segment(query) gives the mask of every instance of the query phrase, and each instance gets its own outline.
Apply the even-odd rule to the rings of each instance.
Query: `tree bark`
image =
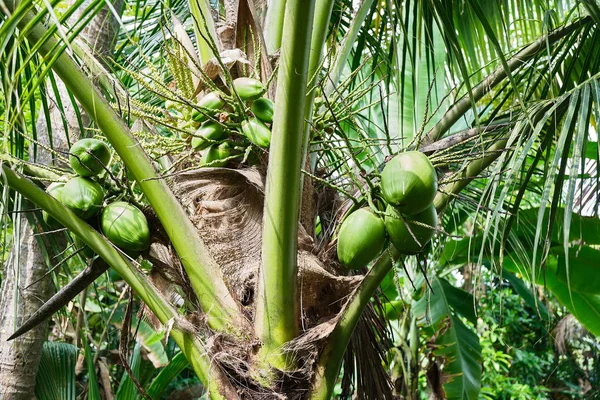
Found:
[[[5,341],[13,331],[32,315],[53,293],[52,281],[49,277],[41,279],[47,271],[44,257],[31,227],[26,218],[22,217],[19,224],[15,223],[15,232],[19,232],[19,241],[13,243],[6,265],[0,295],[0,400],[30,400],[34,398],[35,380],[43,343],[47,335],[47,324],[42,324],[24,335],[10,342]],[[63,101],[63,109],[58,108],[54,91],[48,90],[50,118],[49,123],[52,129],[52,147],[58,151],[68,152],[68,145],[82,136],[73,104],[69,100],[68,92],[62,81],[57,80],[58,94]],[[83,32],[84,39],[88,41],[95,54],[102,60],[112,52],[118,25],[113,14],[106,6],[91,22]],[[42,145],[50,147],[50,138],[45,117],[42,113],[37,122],[38,139]],[[39,147],[36,162],[47,165],[56,164],[56,160],[50,151]],[[122,0],[113,0],[113,6],[117,12],[121,11]],[[90,122],[87,117],[82,111],[82,119],[84,126]],[[66,119],[68,132],[64,130],[63,119]]]
[[[30,284],[42,278],[46,270],[46,264],[30,225],[25,217],[20,217],[20,240],[14,243],[4,269],[5,273],[1,291],[2,295],[0,302],[0,398],[7,400],[32,400],[35,383],[35,378],[45,336],[46,325],[40,325],[21,337],[11,342],[6,341],[10,334],[34,312],[51,295],[51,280],[43,279],[34,285]]]

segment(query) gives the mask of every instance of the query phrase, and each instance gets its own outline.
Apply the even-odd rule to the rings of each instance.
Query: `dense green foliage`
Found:
[[[593,336],[580,327],[560,305],[551,299],[539,304],[539,308],[527,303],[506,279],[499,280],[485,273],[485,291],[480,298],[479,317],[477,327],[480,336],[484,366],[482,378],[482,396],[491,399],[533,399],[558,398],[591,399],[599,397],[598,384],[598,343]],[[550,318],[546,307],[555,310]]]

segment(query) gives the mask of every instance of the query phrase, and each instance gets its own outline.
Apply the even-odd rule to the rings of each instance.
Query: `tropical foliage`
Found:
[[[0,330],[0,338],[16,340],[34,326],[51,319],[35,387],[37,399],[163,398],[185,386],[212,398],[269,398],[278,394],[292,398],[416,398],[431,395],[452,399],[501,398],[592,398],[599,395],[600,327],[600,157],[597,128],[600,111],[600,5],[595,1],[374,1],[318,0],[226,1],[41,1],[3,2],[0,30],[2,203],[2,290],[25,290],[9,278],[31,265],[19,257],[23,223],[32,225],[45,262],[43,276],[58,292],[31,316],[17,316]],[[362,208],[371,219],[390,217],[381,173],[397,153],[419,150],[436,169],[438,190],[432,203],[439,220],[435,227],[398,214],[421,251],[415,256],[371,235],[368,255],[358,260],[352,251],[363,226],[357,228],[336,248],[345,217]],[[100,12],[119,27],[110,54],[94,54],[93,45],[82,40]],[[89,189],[65,201],[45,190],[51,182],[76,182],[94,186],[94,204],[82,211]],[[111,152],[89,160],[95,170],[77,167],[90,152],[68,151],[81,136],[100,140]],[[114,213],[102,218],[116,203],[129,210],[127,225]],[[416,231],[436,229],[431,243],[421,243]],[[67,108],[75,109],[74,126],[67,116]],[[382,221],[372,226],[384,237]]]

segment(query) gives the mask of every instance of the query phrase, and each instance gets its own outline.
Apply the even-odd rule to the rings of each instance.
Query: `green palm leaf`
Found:
[[[474,322],[475,316],[473,311],[474,305],[472,296],[468,293],[454,287],[445,280],[434,276],[430,278],[431,290],[426,290],[420,299],[413,303],[413,312],[429,334],[434,347],[433,354],[440,359],[442,366],[442,375],[441,380],[444,393],[448,399],[478,399],[482,369],[481,364],[481,348],[477,335],[462,322],[460,315]]]
[[[36,385],[35,394],[38,400],[76,400],[76,378],[75,369],[77,361],[77,348],[71,344],[59,342],[45,342],[43,346],[40,361],[36,378]]]
[[[190,364],[183,353],[177,353],[171,360],[159,373],[153,380],[148,389],[147,394],[154,399],[158,399],[171,382]]]

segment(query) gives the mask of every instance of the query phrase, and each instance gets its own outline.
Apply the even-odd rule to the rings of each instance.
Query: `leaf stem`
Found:
[[[261,348],[262,358],[275,367],[285,369],[293,363],[282,351],[282,345],[296,336],[298,332],[299,312],[296,283],[297,277],[297,242],[301,193],[301,168],[305,160],[303,148],[305,142],[304,113],[305,109],[311,34],[315,0],[288,0],[286,9],[283,40],[277,84],[273,129],[266,183],[262,245],[262,264],[259,277],[257,305],[255,320],[255,332],[265,345]]]
[[[210,59],[216,56],[213,49],[213,45],[217,39],[216,28],[210,10],[211,7],[207,0],[189,0],[190,10],[194,18],[194,28],[196,36],[197,44],[202,64],[206,64]]]
[[[494,87],[503,82],[508,75],[513,72],[533,58],[541,52],[547,49],[547,45],[554,43],[592,21],[591,17],[588,16],[562,28],[556,30],[538,39],[517,53],[507,61],[503,66],[499,67],[492,73],[477,85],[471,91],[473,98],[466,94],[460,99],[447,111],[436,125],[426,134],[421,142],[421,146],[426,146],[431,144],[436,141],[445,133],[470,109],[474,102],[478,101],[491,91]]]
[[[434,204],[439,213],[448,205],[452,198],[457,194],[503,153],[508,140],[505,138],[499,140],[491,146],[485,152],[487,155],[479,159],[473,161],[462,171],[461,175],[448,184],[441,187],[434,200]]]
[[[284,26],[284,19],[286,3],[286,0],[272,0],[268,6],[265,18],[264,38],[268,53],[270,55],[274,54],[281,47],[282,37]]]
[[[374,0],[364,0],[356,14],[353,16],[351,24],[344,38],[329,74],[330,77],[325,89],[325,94],[329,95],[334,92],[341,77],[351,51],[353,49],[359,32],[368,15]]]
[[[316,0],[313,28],[311,40],[310,57],[308,71],[308,81],[312,88],[307,94],[307,98],[305,108],[305,141],[303,145],[303,153],[306,154],[310,138],[310,130],[313,117],[314,101],[316,93],[317,85],[315,84],[318,80],[322,58],[323,49],[332,12],[334,0]]]

